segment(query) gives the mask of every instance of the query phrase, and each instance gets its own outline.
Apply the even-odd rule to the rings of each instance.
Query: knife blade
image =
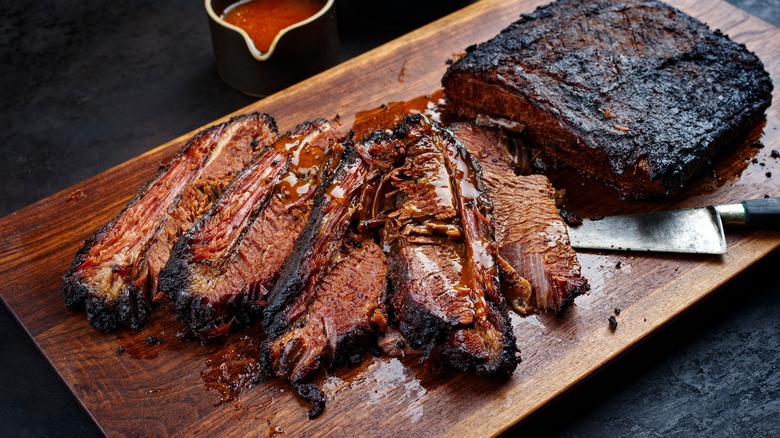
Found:
[[[780,198],[762,198],[744,201],[740,203],[705,207],[606,217],[599,220],[584,220],[580,225],[568,226],[569,239],[574,248],[587,249],[713,254],[726,254],[728,250],[725,238],[724,226],[740,226],[756,229],[780,229]]]

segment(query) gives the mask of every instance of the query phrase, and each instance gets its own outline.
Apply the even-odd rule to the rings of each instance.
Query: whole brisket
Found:
[[[676,194],[716,151],[729,145],[758,122],[771,101],[772,83],[760,60],[740,44],[691,17],[659,1],[609,0],[587,1],[559,0],[523,17],[489,41],[466,49],[467,54],[452,64],[441,80],[448,98],[459,113],[472,118],[480,114],[500,117],[524,124],[526,139],[552,157],[617,188],[625,196],[641,198]]]
[[[158,293],[159,273],[167,261],[172,247],[178,238],[190,228],[221,194],[257,152],[273,142],[277,135],[275,123],[269,115],[254,113],[234,118],[228,122],[207,129],[195,135],[128,204],[125,209],[85,242],[64,278],[63,292],[66,305],[71,306],[85,305],[89,322],[100,330],[111,331],[123,326],[142,329],[151,309],[150,302]]]
[[[288,133],[266,150],[244,171],[204,217],[176,245],[161,277],[163,289],[176,304],[179,320],[188,324],[188,332],[205,339],[226,334],[232,323],[245,324],[255,317],[264,306],[267,293],[281,272],[298,236],[305,226],[315,198],[332,173],[333,163],[338,161],[342,146],[338,123],[319,119],[300,124],[293,133]]]
[[[533,296],[517,296],[509,300],[520,313],[530,313],[537,309],[559,312],[576,297],[589,289],[587,281],[581,274],[581,268],[575,252],[570,245],[565,224],[559,214],[554,198],[554,189],[545,175],[515,176],[507,137],[497,130],[482,127],[469,123],[457,123],[452,126],[454,133],[481,165],[483,179],[488,187],[493,200],[495,232],[499,255],[518,273],[531,283]]]

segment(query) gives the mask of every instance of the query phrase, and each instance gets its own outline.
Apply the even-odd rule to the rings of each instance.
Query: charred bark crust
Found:
[[[294,384],[293,386],[300,397],[312,404],[306,415],[310,420],[316,418],[324,411],[325,405],[327,399],[323,391],[313,384]]]
[[[771,103],[772,81],[758,57],[717,30],[712,32],[705,24],[659,1],[601,0],[590,2],[559,0],[524,16],[489,41],[466,49],[467,54],[449,67],[442,80],[448,98],[462,115],[473,117],[479,114],[502,117],[527,125],[524,134],[531,144],[542,148],[547,155],[618,189],[625,196],[637,198],[672,196],[716,153],[755,126]]]

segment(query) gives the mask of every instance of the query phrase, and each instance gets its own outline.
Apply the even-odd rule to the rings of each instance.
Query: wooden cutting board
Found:
[[[177,340],[178,325],[168,302],[154,314],[146,330],[103,334],[91,329],[83,313],[64,308],[60,290],[62,276],[83,240],[117,213],[143,182],[155,174],[159,162],[179,149],[191,133],[0,220],[0,295],[75,394],[107,434],[116,436],[193,435],[388,436],[484,436],[498,434],[568,390],[780,245],[778,232],[735,232],[728,237],[729,255],[721,256],[580,253],[580,259],[593,290],[562,316],[512,317],[524,360],[510,380],[500,381],[451,372],[432,376],[412,358],[367,357],[360,366],[332,371],[318,378],[329,398],[325,413],[317,420],[306,420],[306,410],[286,383],[274,380],[251,383],[248,378],[255,375],[258,326],[233,334],[224,344],[205,345]],[[437,91],[448,60],[472,44],[488,39],[519,16],[542,4],[544,0],[482,1],[240,111],[260,110],[272,114],[283,131],[308,118],[340,116],[350,125],[356,112]],[[780,196],[780,160],[770,157],[771,149],[780,149],[778,90],[762,133],[757,130],[730,154],[719,159],[674,200],[653,203],[620,201],[614,191],[566,171],[552,173],[553,184],[568,191],[571,209],[586,217],[620,211],[625,213],[721,203],[765,195]],[[721,1],[678,0],[670,3],[732,36],[759,55],[776,84],[780,84],[780,30]],[[616,307],[622,309],[617,330],[611,331],[607,322]],[[765,147],[749,146],[759,138]]]

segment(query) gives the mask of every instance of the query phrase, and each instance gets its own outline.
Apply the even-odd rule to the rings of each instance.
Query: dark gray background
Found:
[[[111,0],[13,2],[1,0],[0,11],[0,217],[24,207],[253,102],[253,98],[238,93],[222,83],[216,74],[205,15],[201,0],[137,1]],[[780,255],[777,251],[729,285],[723,288],[637,349],[625,355],[565,398],[556,401],[524,424],[519,432],[567,436],[780,436],[780,281],[777,276]],[[0,304],[0,436],[89,436],[101,433],[4,306]],[[354,9],[349,2],[338,0],[343,61],[409,31],[418,23],[382,23]],[[729,0],[774,25],[780,27],[780,0]],[[399,8],[416,2],[398,2]]]

